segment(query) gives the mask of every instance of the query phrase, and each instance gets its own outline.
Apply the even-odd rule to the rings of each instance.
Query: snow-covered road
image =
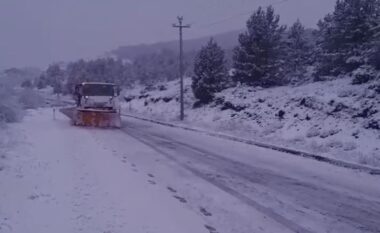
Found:
[[[65,117],[57,113],[57,118],[53,121],[53,113],[51,109],[31,113],[24,122],[14,126],[15,133],[19,135],[17,144],[7,154],[5,160],[1,162],[6,164],[5,168],[0,174],[0,233],[18,233],[34,232],[39,233],[114,233],[131,232],[138,233],[155,232],[159,233],[178,232],[207,232],[202,219],[173,198],[165,187],[154,185],[149,176],[136,168],[126,161],[129,151],[117,151],[100,140],[100,135],[114,132],[92,129],[86,129],[71,127]],[[125,138],[123,144],[129,147],[135,147],[135,141]]]
[[[269,150],[179,129],[162,126],[123,117],[123,128],[119,130],[107,130],[72,127],[64,116],[57,113],[57,118],[53,120],[51,108],[30,113],[25,122],[12,126],[19,135],[17,144],[10,149],[4,161],[6,169],[0,170],[0,232],[50,232],[102,232],[116,233],[121,232],[174,232],[246,233],[259,232],[380,232],[380,177]]]
[[[211,137],[197,133],[159,126],[137,120],[125,119],[123,131],[151,148],[159,154],[165,157],[204,181],[231,195],[245,205],[275,221],[283,227],[282,232],[286,229],[293,232],[380,232],[380,182],[379,177],[375,177],[311,160],[294,157],[290,155]]]

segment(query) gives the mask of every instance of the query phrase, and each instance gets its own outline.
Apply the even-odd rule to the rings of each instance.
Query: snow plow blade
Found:
[[[83,109],[69,108],[65,108],[60,111],[71,119],[73,125],[80,126],[94,127],[109,128],[121,128],[121,121],[120,114],[115,111],[102,110],[94,109]]]

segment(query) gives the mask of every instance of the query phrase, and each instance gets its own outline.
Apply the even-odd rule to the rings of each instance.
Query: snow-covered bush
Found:
[[[0,86],[0,122],[5,123],[10,123],[17,122],[21,120],[24,114],[24,109],[28,109],[35,108],[42,106],[43,102],[43,98],[33,89],[27,88],[20,90],[15,91],[15,90],[7,86],[3,85],[4,86]]]
[[[346,142],[344,143],[343,144],[343,150],[346,151],[352,151],[356,149],[357,148],[357,144],[353,142]]]
[[[27,88],[29,89],[24,89],[20,94],[19,101],[25,109],[34,109],[42,106],[44,101],[43,99],[35,90],[31,89]]]
[[[366,155],[362,153],[359,152],[358,155],[359,159],[359,163],[366,165],[377,166],[380,164],[380,159],[377,157],[373,155]]]
[[[344,145],[341,141],[334,139],[330,140],[326,143],[326,146],[332,149],[339,149],[343,147]]]
[[[262,132],[263,136],[270,135],[268,134],[272,134],[274,133],[282,128],[283,128],[284,124],[285,123],[279,122],[275,122],[277,121],[273,122],[272,122],[266,126]]]
[[[353,89],[341,89],[343,90],[339,90],[338,95],[338,97],[342,98],[349,97],[353,96],[355,94]]]
[[[317,129],[319,128],[313,127],[309,129],[306,133],[306,137],[309,138],[316,137],[320,135],[320,131]]]
[[[23,82],[22,81],[21,87],[26,88],[32,88],[33,86],[33,84],[31,80],[28,79],[26,80]]]
[[[376,69],[380,70],[380,41],[378,41],[376,46],[375,47],[372,51],[373,51],[371,56],[370,58],[370,62]]]
[[[320,135],[321,138],[326,138],[337,134],[338,132],[339,134],[339,130],[337,129],[327,129],[323,131],[322,131]]]
[[[319,102],[317,98],[313,96],[307,96],[309,97],[302,98],[300,102],[300,106],[302,106],[315,110],[322,110],[323,108],[323,103]]]
[[[327,153],[329,152],[329,148],[326,146],[315,141],[311,141],[310,145],[308,146],[310,146],[310,150],[314,153],[322,154],[323,153]]]
[[[23,110],[21,105],[18,100],[13,90],[9,88],[4,86],[0,86],[0,122],[4,122],[8,123],[15,122],[21,120],[23,114]]]
[[[354,85],[358,85],[366,83],[376,78],[378,74],[378,73],[373,67],[368,65],[363,65],[365,66],[362,66],[353,72],[353,77],[352,84]]]

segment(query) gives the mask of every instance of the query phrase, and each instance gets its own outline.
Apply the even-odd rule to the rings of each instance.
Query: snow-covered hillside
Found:
[[[378,81],[360,85],[352,85],[350,79],[341,79],[330,81],[312,83],[296,87],[280,87],[264,89],[241,86],[225,90],[217,95],[214,102],[209,105],[197,108],[192,108],[195,102],[190,85],[191,80],[187,78],[186,82],[186,119],[185,123],[191,125],[232,134],[241,137],[251,138],[258,141],[299,149],[323,155],[374,166],[380,166],[380,86]],[[138,87],[125,91],[124,111],[166,121],[177,121],[179,109],[178,96],[178,82],[170,82],[150,88]]]

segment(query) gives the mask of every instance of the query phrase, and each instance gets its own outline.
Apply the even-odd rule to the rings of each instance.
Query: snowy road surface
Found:
[[[366,174],[278,152],[182,130],[123,117],[123,128],[119,130],[105,130],[72,127],[64,116],[58,114],[56,120],[52,120],[52,109],[31,112],[24,122],[13,126],[18,135],[17,141],[0,162],[5,167],[0,172],[0,232],[40,232],[76,232],[94,233],[143,232],[173,233],[182,232],[238,233],[267,232],[380,232],[380,177]]]

